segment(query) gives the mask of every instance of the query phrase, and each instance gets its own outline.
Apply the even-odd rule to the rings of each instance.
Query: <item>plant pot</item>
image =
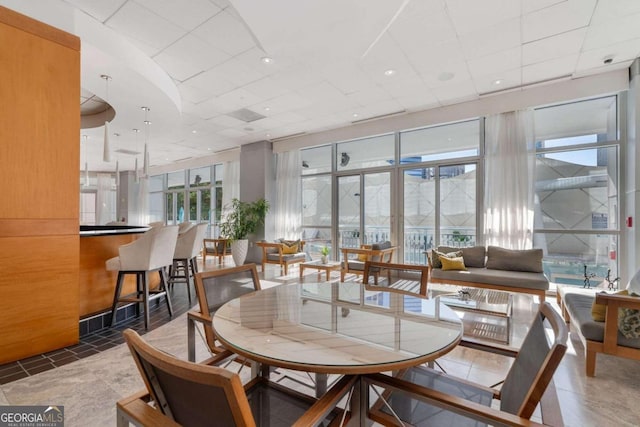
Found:
[[[236,240],[232,241],[231,246],[231,252],[233,260],[236,266],[240,266],[244,264],[248,251],[248,239],[243,239],[241,240]]]
[[[322,255],[321,258],[321,263],[326,264],[328,263],[328,256],[324,255]]]

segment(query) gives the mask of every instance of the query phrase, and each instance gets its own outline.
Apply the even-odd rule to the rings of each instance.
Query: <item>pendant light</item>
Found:
[[[149,158],[148,147],[149,127],[151,123],[148,119],[148,113],[151,109],[148,107],[141,107],[145,112],[145,118],[144,122],[145,126],[145,139],[143,156],[143,177],[147,179],[149,172]]]
[[[120,161],[116,160],[115,177],[116,191],[120,190],[119,189],[120,183],[120,175],[119,166],[119,162]]]
[[[103,162],[110,162],[111,158],[109,138],[109,123],[105,116],[104,133],[103,156]],[[105,96],[105,101],[107,106],[105,111],[105,115],[109,115],[107,113],[110,107],[109,100],[108,92],[109,80],[111,80],[111,77],[103,73],[100,77],[104,79],[106,87]]]
[[[140,176],[138,168],[138,160],[137,156],[135,157],[134,168],[135,173],[134,177],[135,183],[139,183]],[[137,150],[139,146],[138,139],[138,133],[141,131],[138,129],[133,129],[136,135],[136,148]]]

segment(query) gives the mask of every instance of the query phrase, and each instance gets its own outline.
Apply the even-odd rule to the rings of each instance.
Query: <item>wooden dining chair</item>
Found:
[[[128,426],[130,422],[144,426],[187,426],[191,427],[206,426],[264,426],[277,427],[327,425],[333,419],[339,419],[342,412],[335,407],[356,382],[354,377],[345,377],[324,396],[318,400],[282,387],[259,377],[243,386],[238,375],[220,367],[198,364],[178,359],[149,345],[134,330],[126,329],[124,337],[147,389],[120,400],[116,403],[118,427]]]
[[[261,289],[257,268],[255,264],[246,264],[240,266],[200,272],[195,275],[195,286],[198,306],[187,313],[188,323],[188,360],[195,362],[195,339],[196,323],[201,324],[204,332],[204,338],[209,351],[213,356],[226,350],[217,344],[212,324],[212,319],[216,310],[225,303],[242,295]]]
[[[521,425],[529,420],[548,386],[567,348],[568,330],[565,322],[549,303],[543,302],[500,389],[490,388],[421,366],[406,370],[397,377],[375,374],[367,377],[368,384],[387,389],[370,410],[370,418],[385,425],[398,425],[398,419],[415,426],[438,425],[472,426],[491,425]],[[562,424],[558,409],[552,414],[542,410],[543,423],[548,424],[544,416],[557,417],[550,425]],[[494,398],[500,400],[499,410],[490,408]],[[551,326],[550,330],[545,328],[545,318]],[[552,332],[553,339],[547,338],[547,332]]]
[[[427,295],[427,286],[429,274],[429,267],[425,265],[414,265],[372,261],[366,261],[364,265],[363,283],[367,289],[374,290],[379,289],[410,294],[419,294],[425,296]],[[374,282],[371,283],[370,277],[374,276]]]

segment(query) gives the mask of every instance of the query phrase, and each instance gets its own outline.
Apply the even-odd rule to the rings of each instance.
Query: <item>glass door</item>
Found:
[[[358,247],[362,244],[371,244],[391,239],[392,216],[391,172],[379,172],[377,173],[366,173],[338,177],[338,240],[340,247]]]

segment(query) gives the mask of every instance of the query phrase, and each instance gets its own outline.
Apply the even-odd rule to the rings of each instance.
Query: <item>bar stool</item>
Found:
[[[149,319],[149,306],[150,294],[155,298],[165,297],[170,317],[172,316],[171,302],[166,290],[167,282],[165,267],[171,265],[178,234],[178,226],[152,228],[130,244],[119,246],[119,256],[106,260],[106,270],[111,271],[119,271],[115,289],[110,326],[115,323],[118,304],[136,302],[136,314],[139,315],[139,303],[144,305],[145,329],[148,329]],[[136,292],[122,297],[121,294],[124,277],[128,274],[136,274]],[[159,271],[160,283],[157,289],[150,290],[148,277],[149,272]]]
[[[200,251],[199,243],[203,239],[208,227],[208,223],[202,223],[189,228],[183,233],[178,236],[173,258],[173,262],[169,270],[169,283],[172,287],[174,283],[186,283],[187,287],[189,305],[191,303],[190,280],[198,271],[196,257]]]

